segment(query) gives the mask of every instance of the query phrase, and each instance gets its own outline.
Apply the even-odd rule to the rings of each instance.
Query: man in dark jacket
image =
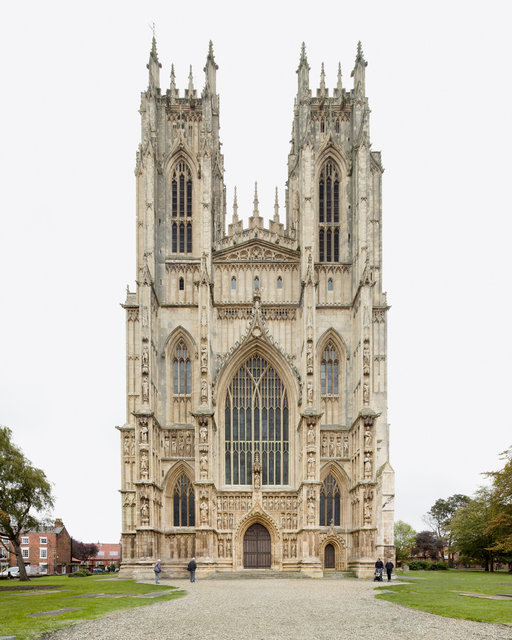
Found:
[[[195,574],[197,566],[194,556],[188,564],[187,569],[190,573],[190,582],[193,583],[195,582]]]
[[[394,566],[394,564],[390,561],[392,560],[388,560],[385,566],[385,568],[387,573],[388,581],[391,581],[391,576]]]

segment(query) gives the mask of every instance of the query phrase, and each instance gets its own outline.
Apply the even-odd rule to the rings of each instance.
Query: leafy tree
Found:
[[[488,524],[493,514],[492,499],[492,494],[490,489],[483,487],[478,490],[474,498],[470,499],[467,503],[459,508],[452,519],[452,530],[454,541],[454,545],[462,556],[466,559],[483,563],[486,571],[493,571],[493,562],[495,558],[495,554],[492,549],[495,540],[488,528]]]
[[[11,442],[12,431],[6,427],[0,427],[0,535],[5,537],[12,545],[20,572],[20,580],[28,580],[20,546],[20,535],[25,532],[37,528],[40,523],[35,514],[40,513],[53,506],[53,498],[50,485],[43,471],[32,466],[18,447]]]
[[[394,523],[394,536],[396,551],[396,560],[402,562],[406,562],[411,554],[411,550],[415,543],[417,533],[410,524],[400,520]]]
[[[490,494],[491,511],[485,532],[492,538],[491,550],[509,557],[512,553],[512,447],[502,454],[506,461],[504,468],[500,471],[485,474],[492,479],[491,496]]]
[[[82,562],[86,562],[93,556],[97,555],[99,549],[97,545],[93,543],[84,543],[80,541],[76,540],[72,538],[71,543],[72,556],[76,558]]]
[[[458,508],[468,503],[469,497],[462,494],[456,494],[446,499],[438,499],[434,504],[426,515],[425,520],[437,537],[442,540],[448,552],[450,564],[453,564],[453,557],[455,550],[453,547],[453,538],[451,526],[452,519]]]
[[[438,557],[443,558],[443,553],[444,543],[438,536],[431,531],[423,531],[416,534],[415,544],[412,550],[413,554],[426,559],[430,558],[434,560],[438,560]]]

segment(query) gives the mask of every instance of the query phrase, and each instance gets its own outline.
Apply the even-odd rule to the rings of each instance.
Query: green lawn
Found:
[[[131,580],[109,580],[112,576],[99,575],[81,578],[69,578],[65,576],[56,576],[32,579],[23,583],[16,580],[0,581],[0,635],[14,635],[21,639],[37,638],[44,632],[53,630],[77,621],[94,618],[113,611],[142,606],[182,596],[185,592],[175,589],[172,594],[151,598],[135,598],[136,594],[147,594],[174,589],[168,586],[137,583]],[[30,614],[70,607],[77,610],[43,617],[30,617]],[[59,592],[49,593],[42,590],[34,593],[20,591],[19,588],[32,590],[47,584]],[[118,594],[122,597],[111,598],[86,597],[91,594]],[[17,591],[5,590],[6,587],[19,589]]]
[[[397,579],[406,581],[410,578],[408,585],[395,585],[387,583],[379,588],[391,592],[381,594],[376,597],[408,607],[443,616],[477,621],[499,623],[512,623],[512,597],[508,600],[493,600],[462,596],[460,593],[472,593],[496,595],[512,595],[512,574],[504,572],[490,573],[480,571],[451,570],[447,571],[414,571]]]

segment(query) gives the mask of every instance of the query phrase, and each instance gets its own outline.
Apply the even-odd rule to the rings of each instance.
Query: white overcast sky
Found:
[[[391,426],[391,462],[396,472],[396,517],[423,529],[422,517],[437,498],[459,493],[472,494],[482,481],[481,472],[501,467],[498,454],[512,444],[511,416],[507,407],[512,349],[510,164],[512,122],[510,2],[429,1],[234,2],[145,2],[97,0],[82,3],[28,0],[3,7],[0,46],[2,64],[0,113],[1,195],[0,264],[2,302],[0,320],[0,424],[8,425],[28,458],[47,473],[57,495],[54,515],[62,517],[71,535],[85,541],[117,542],[120,530],[119,434],[114,427],[125,422],[125,317],[120,305],[135,276],[135,154],[139,140],[139,94],[147,85],[147,64],[151,42],[150,24],[155,21],[163,91],[168,86],[171,62],[181,91],[187,86],[189,65],[193,66],[196,87],[200,92],[209,39],[213,39],[221,101],[221,129],[230,212],[234,185],[238,187],[239,212],[246,217],[252,209],[253,183],[258,180],[261,214],[271,218],[275,185],[283,202],[300,43],[306,42],[312,89],[318,87],[322,60],[330,89],[335,86],[337,66],[341,60],[344,85],[349,88],[358,39],[362,41],[366,60],[373,149],[383,151],[384,282],[392,308],[389,314],[389,418]]]

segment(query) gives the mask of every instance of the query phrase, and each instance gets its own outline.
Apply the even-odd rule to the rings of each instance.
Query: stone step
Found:
[[[240,571],[216,571],[205,576],[201,579],[231,580],[234,579],[309,579],[312,577],[298,570],[286,571],[277,571],[269,569],[247,569]],[[323,574],[324,579],[340,579],[355,578],[354,573],[346,571],[328,571]]]

